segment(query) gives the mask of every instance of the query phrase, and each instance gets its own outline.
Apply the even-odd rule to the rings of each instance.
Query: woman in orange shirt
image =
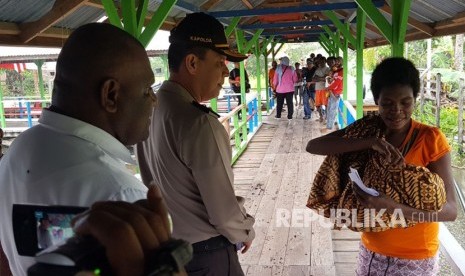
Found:
[[[274,59],[272,62],[272,66],[269,70],[268,74],[269,80],[268,78],[269,83],[269,87],[270,87],[272,92],[274,93],[276,89],[275,88],[273,84],[273,81],[277,66],[277,63]]]
[[[371,88],[375,102],[378,108],[385,139],[374,137],[358,138],[344,138],[345,128],[310,141],[307,146],[307,152],[324,155],[344,154],[350,152],[372,150],[379,152],[385,157],[386,165],[402,166],[406,163],[426,167],[432,172],[436,173],[443,179],[446,192],[447,201],[440,212],[429,212],[417,209],[407,205],[399,203],[381,193],[378,197],[369,195],[354,185],[354,189],[359,203],[368,208],[377,210],[384,209],[391,214],[396,210],[401,212],[405,218],[417,222],[413,227],[403,228],[394,228],[381,232],[364,232],[362,236],[358,260],[357,275],[436,275],[439,269],[438,260],[438,253],[439,243],[438,239],[439,221],[454,221],[457,215],[457,210],[451,165],[450,148],[444,135],[439,129],[425,125],[411,119],[420,85],[419,74],[413,63],[403,58],[389,58],[380,63],[372,74]],[[401,153],[408,143],[409,149],[404,155]]]

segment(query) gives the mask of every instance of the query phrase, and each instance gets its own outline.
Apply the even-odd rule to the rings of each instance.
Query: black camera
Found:
[[[36,263],[28,269],[28,276],[51,275],[58,275],[62,276],[73,275],[80,271],[92,271],[97,275],[113,275],[112,271],[105,254],[105,249],[91,236],[81,237],[75,236],[71,226],[71,220],[77,214],[88,209],[83,207],[57,206],[44,206],[13,204],[13,228],[18,254],[24,256],[35,256]],[[171,275],[183,267],[191,260],[193,251],[191,245],[185,241],[172,239],[161,245],[159,249],[148,256],[152,261],[148,262],[149,266],[145,268],[147,275]]]

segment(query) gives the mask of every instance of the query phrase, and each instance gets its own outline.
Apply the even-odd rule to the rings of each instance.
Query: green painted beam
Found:
[[[244,106],[246,103],[245,82],[245,78],[244,76],[245,74],[244,61],[240,62],[240,76],[241,98],[241,102]],[[237,29],[238,28],[235,29],[236,35],[237,44],[238,52],[240,53],[244,53],[244,49],[246,40],[245,39],[243,30]],[[243,107],[240,112],[241,112],[241,120],[244,122],[247,118],[246,109],[247,108]],[[247,126],[246,124],[242,124],[242,133],[243,137],[247,137]]]
[[[268,38],[262,43],[262,48],[260,49],[260,53],[265,55],[266,57],[265,53],[266,55],[268,45],[270,44],[274,37],[275,36],[272,36]]]
[[[234,17],[231,21],[230,26],[229,24],[225,30],[225,33],[228,38],[234,31],[234,30],[238,24],[240,20],[240,17]]]
[[[45,100],[45,91],[43,78],[43,74],[42,67],[44,63],[44,61],[42,60],[36,60],[38,61],[34,61],[38,69],[38,78],[39,82],[38,87],[39,85],[39,90],[41,98],[41,100]],[[46,107],[46,103],[42,101],[41,105],[43,108]]]
[[[278,47],[274,52],[273,59],[277,53],[281,50],[284,45],[284,43],[281,43]]]
[[[324,43],[320,40],[319,43],[322,48],[326,51],[328,55],[330,55],[330,51]]]
[[[137,30],[137,34],[141,34],[142,32],[143,27],[145,23],[145,18],[147,15],[148,8],[148,4],[149,0],[140,0],[139,3],[136,14]]]
[[[109,20],[111,24],[120,28],[123,29],[123,24],[122,26],[121,20],[119,16],[116,8],[113,1],[111,0],[102,0],[102,3],[103,5]]]
[[[262,98],[261,79],[262,71],[261,73],[260,58],[261,54],[259,42],[257,39],[255,42],[255,52],[257,68],[256,72],[257,88],[257,102],[258,102],[257,106],[258,110],[257,111],[258,115],[258,119],[259,125],[262,121],[261,98]]]
[[[260,36],[263,31],[263,29],[260,29],[256,31],[251,39],[246,43],[243,51],[245,52],[243,53],[248,53],[252,47],[252,46],[256,45],[256,43],[258,40]]]
[[[343,54],[343,100],[347,100],[348,94],[348,51],[349,45],[348,40],[345,40],[342,42],[343,46],[342,48]],[[345,23],[345,28],[348,29],[350,28],[350,23]]]
[[[393,44],[393,35],[392,26],[376,7],[372,2],[371,0],[355,0],[355,1],[358,5],[364,12],[366,16],[368,16],[374,24],[388,41],[392,44]],[[357,13],[357,23],[358,21],[358,11]],[[403,1],[405,0],[401,0],[399,1]]]
[[[269,92],[268,94],[269,89],[269,85],[268,66],[268,53],[267,48],[270,43],[272,44],[272,43],[274,36],[270,36],[272,37],[267,38],[262,44],[260,51],[260,54],[262,54],[264,58],[265,87],[266,108],[268,114],[270,109],[269,102]]]
[[[345,102],[348,98],[348,50],[349,46],[348,41],[346,38],[342,43],[343,45],[342,49],[343,55],[343,99]],[[348,114],[348,113],[346,105],[344,103],[342,113],[343,111],[343,116],[346,120],[347,122]],[[346,23],[345,26],[348,31],[350,24],[350,23]],[[346,127],[346,126],[343,122],[342,127]]]
[[[121,4],[123,19],[122,17],[124,30],[129,33],[134,37],[138,37],[137,29],[136,16],[135,0],[124,0],[120,2],[122,3]]]
[[[347,30],[333,11],[323,11],[323,14],[331,20],[336,27],[337,28],[341,31],[343,35],[349,42],[354,47],[356,47],[356,41],[354,37],[352,35],[349,30]]]
[[[335,56],[340,56],[340,51],[343,51],[344,47],[343,42],[341,40],[341,33],[338,29],[335,34],[334,32],[334,39],[337,43],[339,47],[338,47],[339,49],[337,51],[337,55]]]
[[[271,52],[273,59],[274,57],[274,53],[275,55],[274,49],[278,42],[277,40],[275,41],[274,39],[271,43],[271,47],[270,48],[266,53],[266,55],[269,55]]]
[[[319,37],[321,42],[325,45],[327,50],[329,50],[328,54],[330,55],[334,52],[334,48],[330,41],[329,40],[325,35],[321,34],[320,35]]]
[[[365,35],[366,19],[366,15],[360,7],[357,10],[357,35],[356,58],[356,77],[357,75],[356,84],[356,111],[357,119],[363,118],[363,54]]]
[[[238,52],[243,53],[243,51],[245,47],[245,39],[243,30],[237,29],[235,29],[236,35],[236,42],[237,44]]]
[[[141,43],[142,43],[144,47],[148,47],[147,46],[166,18],[176,2],[176,0],[163,0],[152,18],[138,38]]]
[[[330,30],[328,26],[325,25],[321,27],[324,29],[331,39],[339,49],[343,49],[343,47],[339,37],[335,33]]]
[[[409,11],[411,4],[411,0],[394,0],[391,2],[392,8],[392,21],[393,41],[391,49],[392,56],[402,57],[404,53],[404,48],[405,36],[407,29]]]
[[[266,106],[267,114],[269,114],[270,109],[270,105],[269,101],[270,101],[268,90],[269,92],[269,81],[268,70],[269,72],[268,65],[268,55],[265,47],[265,51],[266,52],[262,53],[264,57],[264,62],[265,78],[266,96],[265,95],[266,102]]]

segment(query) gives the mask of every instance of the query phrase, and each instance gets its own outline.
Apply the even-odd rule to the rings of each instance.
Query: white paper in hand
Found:
[[[374,189],[368,187],[364,184],[359,175],[357,170],[352,168],[350,168],[349,178],[361,189],[366,193],[367,193],[373,196],[379,196],[379,192]]]

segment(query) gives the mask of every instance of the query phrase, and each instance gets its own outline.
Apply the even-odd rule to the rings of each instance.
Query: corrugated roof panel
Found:
[[[185,17],[186,12],[183,10],[178,8],[175,3],[175,5],[171,10],[168,15],[168,17],[177,18],[181,18]],[[160,5],[161,0],[150,0],[148,6],[148,10],[152,12],[156,12],[158,9]],[[188,2],[190,1],[183,1],[189,4],[192,4]]]
[[[430,18],[429,18],[418,12],[413,8],[410,11],[410,17],[424,23],[434,23],[434,21]]]
[[[213,7],[213,8],[209,10],[210,12],[217,11],[226,11],[241,10],[245,10],[250,9],[241,1],[221,1],[221,2]]]
[[[83,6],[57,23],[56,26],[72,29],[74,29],[80,26],[90,22],[95,22],[101,18],[102,16],[106,15],[105,11],[101,9],[89,6]]]
[[[36,21],[39,19],[52,9],[55,1],[53,0],[43,0],[39,1],[35,0],[0,0],[0,17],[1,21],[12,22],[21,22],[19,23]]]
[[[465,1],[463,0],[457,1],[451,0],[447,1],[427,0],[423,0],[419,2],[421,3],[422,2],[426,5],[433,9],[433,8],[444,17],[443,18],[442,20],[452,17],[458,13],[458,12],[463,11],[465,10]]]
[[[441,21],[447,18],[448,17],[440,12],[442,11],[436,8],[437,7],[432,6],[424,1],[413,1],[410,9],[419,14],[423,17],[428,19],[432,21]],[[424,20],[418,19],[423,22],[429,22]],[[440,1],[442,2],[440,3],[444,2],[446,1]]]

